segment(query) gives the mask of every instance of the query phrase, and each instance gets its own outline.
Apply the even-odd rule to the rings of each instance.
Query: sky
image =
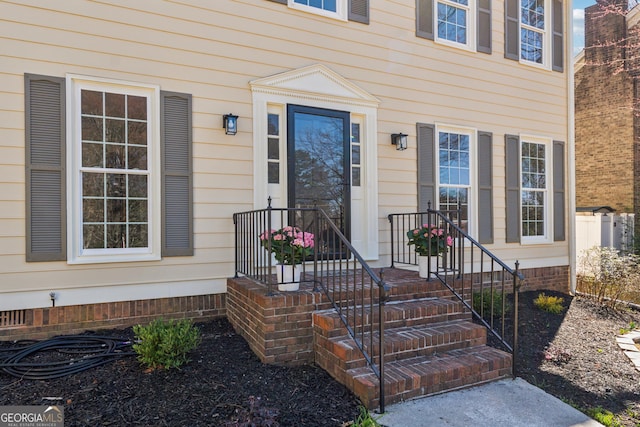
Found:
[[[595,0],[574,0],[573,5],[573,24],[574,46],[573,51],[574,55],[578,54],[584,46],[584,8],[595,4]]]

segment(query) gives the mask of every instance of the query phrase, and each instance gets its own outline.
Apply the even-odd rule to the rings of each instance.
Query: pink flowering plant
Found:
[[[277,261],[282,264],[291,265],[300,264],[313,253],[314,243],[314,237],[313,233],[301,231],[298,227],[287,226],[277,230],[264,231],[260,236],[261,245],[274,254]]]
[[[453,238],[446,233],[444,229],[440,228],[435,225],[423,224],[421,227],[410,230],[406,233],[408,238],[408,245],[414,245],[417,253],[422,256],[436,255],[441,254],[446,252],[448,247],[453,246]]]

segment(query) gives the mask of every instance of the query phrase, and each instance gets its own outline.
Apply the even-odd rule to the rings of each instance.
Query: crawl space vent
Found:
[[[9,327],[25,325],[26,323],[26,310],[9,310],[7,311],[0,311],[0,327]]]

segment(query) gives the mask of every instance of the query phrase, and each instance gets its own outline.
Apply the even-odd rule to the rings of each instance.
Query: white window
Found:
[[[550,43],[549,39],[550,37],[549,27],[551,22],[550,7],[547,7],[546,0],[520,0],[520,59],[527,63],[538,64],[542,66],[548,66],[549,47]]]
[[[549,187],[551,182],[550,173],[550,159],[551,141],[540,138],[522,136],[520,144],[521,169],[521,212],[522,242],[539,243],[550,241],[551,221],[551,213]]]
[[[347,0],[288,0],[288,6],[292,8],[329,17],[347,21]]]
[[[475,49],[475,14],[474,10],[475,0],[438,0],[436,3],[436,13],[434,13],[436,21],[436,41],[459,47],[464,47],[470,49]]]
[[[476,134],[475,130],[457,127],[437,126],[437,137],[438,203],[437,210],[457,210],[460,206],[462,226],[471,234],[475,215],[474,207],[475,165],[475,156]]]
[[[159,142],[157,129],[159,125],[158,88],[153,86],[137,86],[102,80],[92,80],[71,76],[68,80],[70,89],[68,111],[70,119],[67,145],[68,151],[68,201],[71,213],[68,217],[69,263],[130,261],[160,259],[159,213],[160,209]]]

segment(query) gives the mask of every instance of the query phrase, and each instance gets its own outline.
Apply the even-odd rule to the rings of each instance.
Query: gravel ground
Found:
[[[65,426],[301,426],[344,426],[358,415],[359,400],[322,370],[314,366],[287,368],[262,364],[224,318],[198,325],[202,332],[202,344],[191,354],[191,362],[180,370],[147,372],[130,356],[75,374],[51,380],[21,380],[0,371],[0,405],[36,405],[57,404],[65,406]],[[564,298],[567,310],[558,315],[543,312],[533,306],[533,300],[540,292],[525,292],[520,295],[519,360],[518,376],[583,411],[599,407],[613,412],[621,426],[640,427],[640,374],[616,344],[615,336],[633,320],[640,325],[640,314],[634,310],[610,311],[582,298],[547,292]],[[107,332],[126,339],[133,338],[131,329]],[[0,341],[0,359],[3,350],[14,344]],[[46,353],[36,358],[60,358]]]

